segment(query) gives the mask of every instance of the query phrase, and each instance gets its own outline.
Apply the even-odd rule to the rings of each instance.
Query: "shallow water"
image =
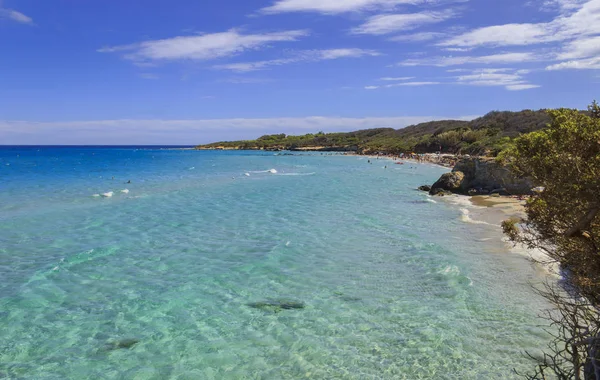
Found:
[[[513,379],[513,368],[528,369],[531,365],[522,352],[542,348],[547,340],[535,315],[546,305],[531,290],[528,283],[542,280],[538,272],[501,242],[498,227],[465,220],[461,205],[433,201],[415,187],[432,182],[447,169],[417,164],[394,165],[388,161],[321,155],[282,156],[257,152],[200,152],[183,150],[72,148],[0,148],[0,378],[71,379],[281,379],[293,378],[346,379]],[[304,303],[304,308],[255,308],[248,304],[284,299]],[[112,191],[110,198],[92,196]]]

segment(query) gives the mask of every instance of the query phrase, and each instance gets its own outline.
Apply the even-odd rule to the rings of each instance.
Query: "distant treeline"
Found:
[[[293,136],[282,134],[266,135],[254,140],[225,142],[221,142],[198,146],[199,149],[239,149],[250,150],[254,149],[277,150],[300,150],[313,148],[327,150],[355,151],[361,153],[383,152],[392,154],[413,152],[418,153],[431,153],[435,152],[495,156],[506,147],[514,137],[544,128],[551,120],[546,110],[524,110],[519,112],[494,111],[472,121],[448,120],[427,122],[396,130],[389,128],[381,128],[342,133],[317,133],[300,136]]]

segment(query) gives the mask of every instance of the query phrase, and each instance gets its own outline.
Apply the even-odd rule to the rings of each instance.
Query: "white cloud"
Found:
[[[445,11],[443,12],[427,12],[404,14],[387,14],[372,16],[363,24],[352,30],[354,34],[364,34],[381,35],[403,30],[409,30],[417,28],[424,25],[438,23],[442,22],[456,15],[451,11]]]
[[[0,8],[0,18],[8,18],[14,21],[25,24],[29,24],[32,25],[33,23],[33,19],[20,12],[10,9],[8,9]]]
[[[191,36],[183,36],[159,40],[151,40],[135,44],[101,48],[99,52],[107,53],[116,52],[124,52],[127,59],[143,63],[150,61],[173,60],[209,60],[237,55],[245,51],[259,49],[264,47],[271,43],[296,41],[301,37],[308,35],[307,30],[295,30],[258,34],[241,34],[238,30],[232,29],[226,32]]]
[[[558,14],[550,22],[495,25],[484,27],[469,31],[442,41],[437,45],[453,48],[493,47],[502,46],[525,46],[549,44],[558,44],[558,49],[554,46],[555,53],[552,60],[562,61],[551,65],[546,68],[550,70],[573,69],[598,69],[598,61],[594,58],[600,55],[600,0],[545,0],[539,5],[544,9],[550,9]]]
[[[512,91],[541,87],[530,83],[522,76],[529,72],[526,70],[518,70],[510,68],[484,68],[480,69],[468,70],[464,69],[446,70],[449,72],[455,72],[466,73],[461,75],[450,77],[451,81],[446,81],[442,82],[436,81],[419,81],[407,82],[401,81],[406,78],[380,78],[383,80],[399,80],[399,82],[380,86],[366,86],[365,89],[370,90],[406,86],[452,85],[487,86],[500,86]]]
[[[524,90],[538,88],[542,86],[530,84],[518,84],[516,85],[509,85],[505,88],[511,91],[519,91]]]
[[[413,82],[404,82],[391,84],[380,86],[366,86],[365,89],[369,90],[373,90],[383,88],[404,87],[404,86],[413,87],[423,86],[438,85],[442,84],[444,83],[433,81],[415,81]]]
[[[449,39],[438,44],[439,46],[456,47],[469,47],[485,45],[497,46],[518,45],[528,45],[537,42],[548,42],[557,37],[551,35],[547,25],[543,24],[508,24],[504,25],[499,25],[480,28]]]
[[[412,34],[402,35],[395,36],[389,39],[390,41],[405,42],[420,42],[427,41],[435,39],[439,39],[447,35],[445,33],[435,32],[422,32],[420,33],[416,33]]]
[[[229,70],[242,73],[260,70],[269,67],[302,62],[314,62],[326,60],[333,60],[343,58],[357,58],[367,56],[378,56],[381,54],[376,51],[353,48],[343,48],[341,49],[309,50],[295,52],[292,57],[278,59],[261,61],[236,63],[219,65],[214,66],[215,69]]]
[[[451,52],[467,52],[472,50],[472,48],[444,48],[443,50]]]
[[[562,52],[558,55],[557,59],[562,60],[585,58],[596,56],[600,55],[600,36],[594,36],[596,37],[584,38],[573,41],[565,46]]]
[[[273,5],[262,9],[260,12],[270,14],[293,12],[314,12],[328,14],[335,14],[349,12],[371,10],[378,10],[382,9],[387,10],[393,9],[395,6],[407,4],[412,5],[427,3],[429,0],[277,0]]]
[[[600,0],[588,0],[586,1],[560,1],[561,9],[559,14],[554,20],[544,23],[530,23],[497,25],[479,28],[451,38],[440,43],[440,46],[457,46],[461,47],[527,45],[539,44],[577,39],[581,37],[595,35],[600,33]]]
[[[458,84],[474,86],[501,86],[513,91],[530,89],[540,87],[539,85],[530,84],[523,76],[527,70],[518,70],[506,68],[487,68],[474,70],[468,74],[462,75],[455,77],[455,83]]]
[[[216,140],[254,138],[267,133],[306,133],[320,131],[348,131],[381,127],[401,128],[426,121],[452,119],[471,120],[477,116],[450,117],[444,116],[367,117],[358,118],[313,116],[293,118],[289,117],[248,119],[243,118],[186,120],[109,120],[87,121],[53,122],[0,121],[0,141],[6,144],[133,144],[174,144],[189,145],[212,142]]]
[[[582,69],[586,70],[593,69],[600,69],[600,57],[593,57],[591,58],[576,60],[567,61],[547,66],[546,69],[552,71],[556,70],[575,69]]]
[[[524,53],[504,53],[482,56],[447,56],[416,59],[408,59],[397,64],[400,66],[436,66],[440,67],[473,64],[501,64],[525,62],[540,60],[541,58],[532,53],[526,52]]]

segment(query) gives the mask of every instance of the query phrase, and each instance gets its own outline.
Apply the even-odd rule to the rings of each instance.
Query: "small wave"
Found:
[[[191,167],[187,170],[194,170],[195,168],[196,167]]]
[[[430,198],[426,198],[426,201],[432,203],[437,203],[437,201],[434,201],[436,200]]]
[[[276,174],[277,172],[277,170],[275,169],[268,169],[270,170],[256,171],[249,171],[249,173],[257,173],[255,174],[262,173],[267,173]]]
[[[121,190],[121,193],[128,194],[130,191],[128,189],[125,189]]]
[[[114,194],[114,192],[110,191],[111,192],[102,193],[101,196],[104,197],[109,198],[107,197],[112,197]]]
[[[92,197],[100,197],[100,194],[93,194]]]
[[[480,221],[472,219],[470,216],[470,211],[464,208],[461,208],[460,211],[461,211],[461,215],[460,220],[466,223],[477,224],[481,224],[495,226],[492,224],[484,221]]]
[[[244,175],[249,177],[250,175],[250,173],[246,173],[248,172],[244,173]]]

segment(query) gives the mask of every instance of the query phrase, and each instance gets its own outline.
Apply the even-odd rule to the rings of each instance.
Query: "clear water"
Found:
[[[547,340],[535,315],[546,305],[532,293],[528,283],[540,280],[535,270],[501,243],[498,227],[463,222],[459,206],[442,202],[434,203],[423,193],[413,190],[419,185],[432,182],[446,169],[412,163],[402,166],[380,161],[368,165],[366,158],[318,155],[276,156],[271,153],[231,152],[119,148],[0,148],[0,378],[31,379],[513,379],[513,368],[521,370],[531,367],[522,352],[541,348]],[[305,302],[306,308],[276,311],[251,308],[248,303],[281,298]],[[115,342],[130,339],[140,341],[133,346],[117,348]],[[111,199],[91,196],[113,190]],[[259,172],[274,168],[278,173]]]

